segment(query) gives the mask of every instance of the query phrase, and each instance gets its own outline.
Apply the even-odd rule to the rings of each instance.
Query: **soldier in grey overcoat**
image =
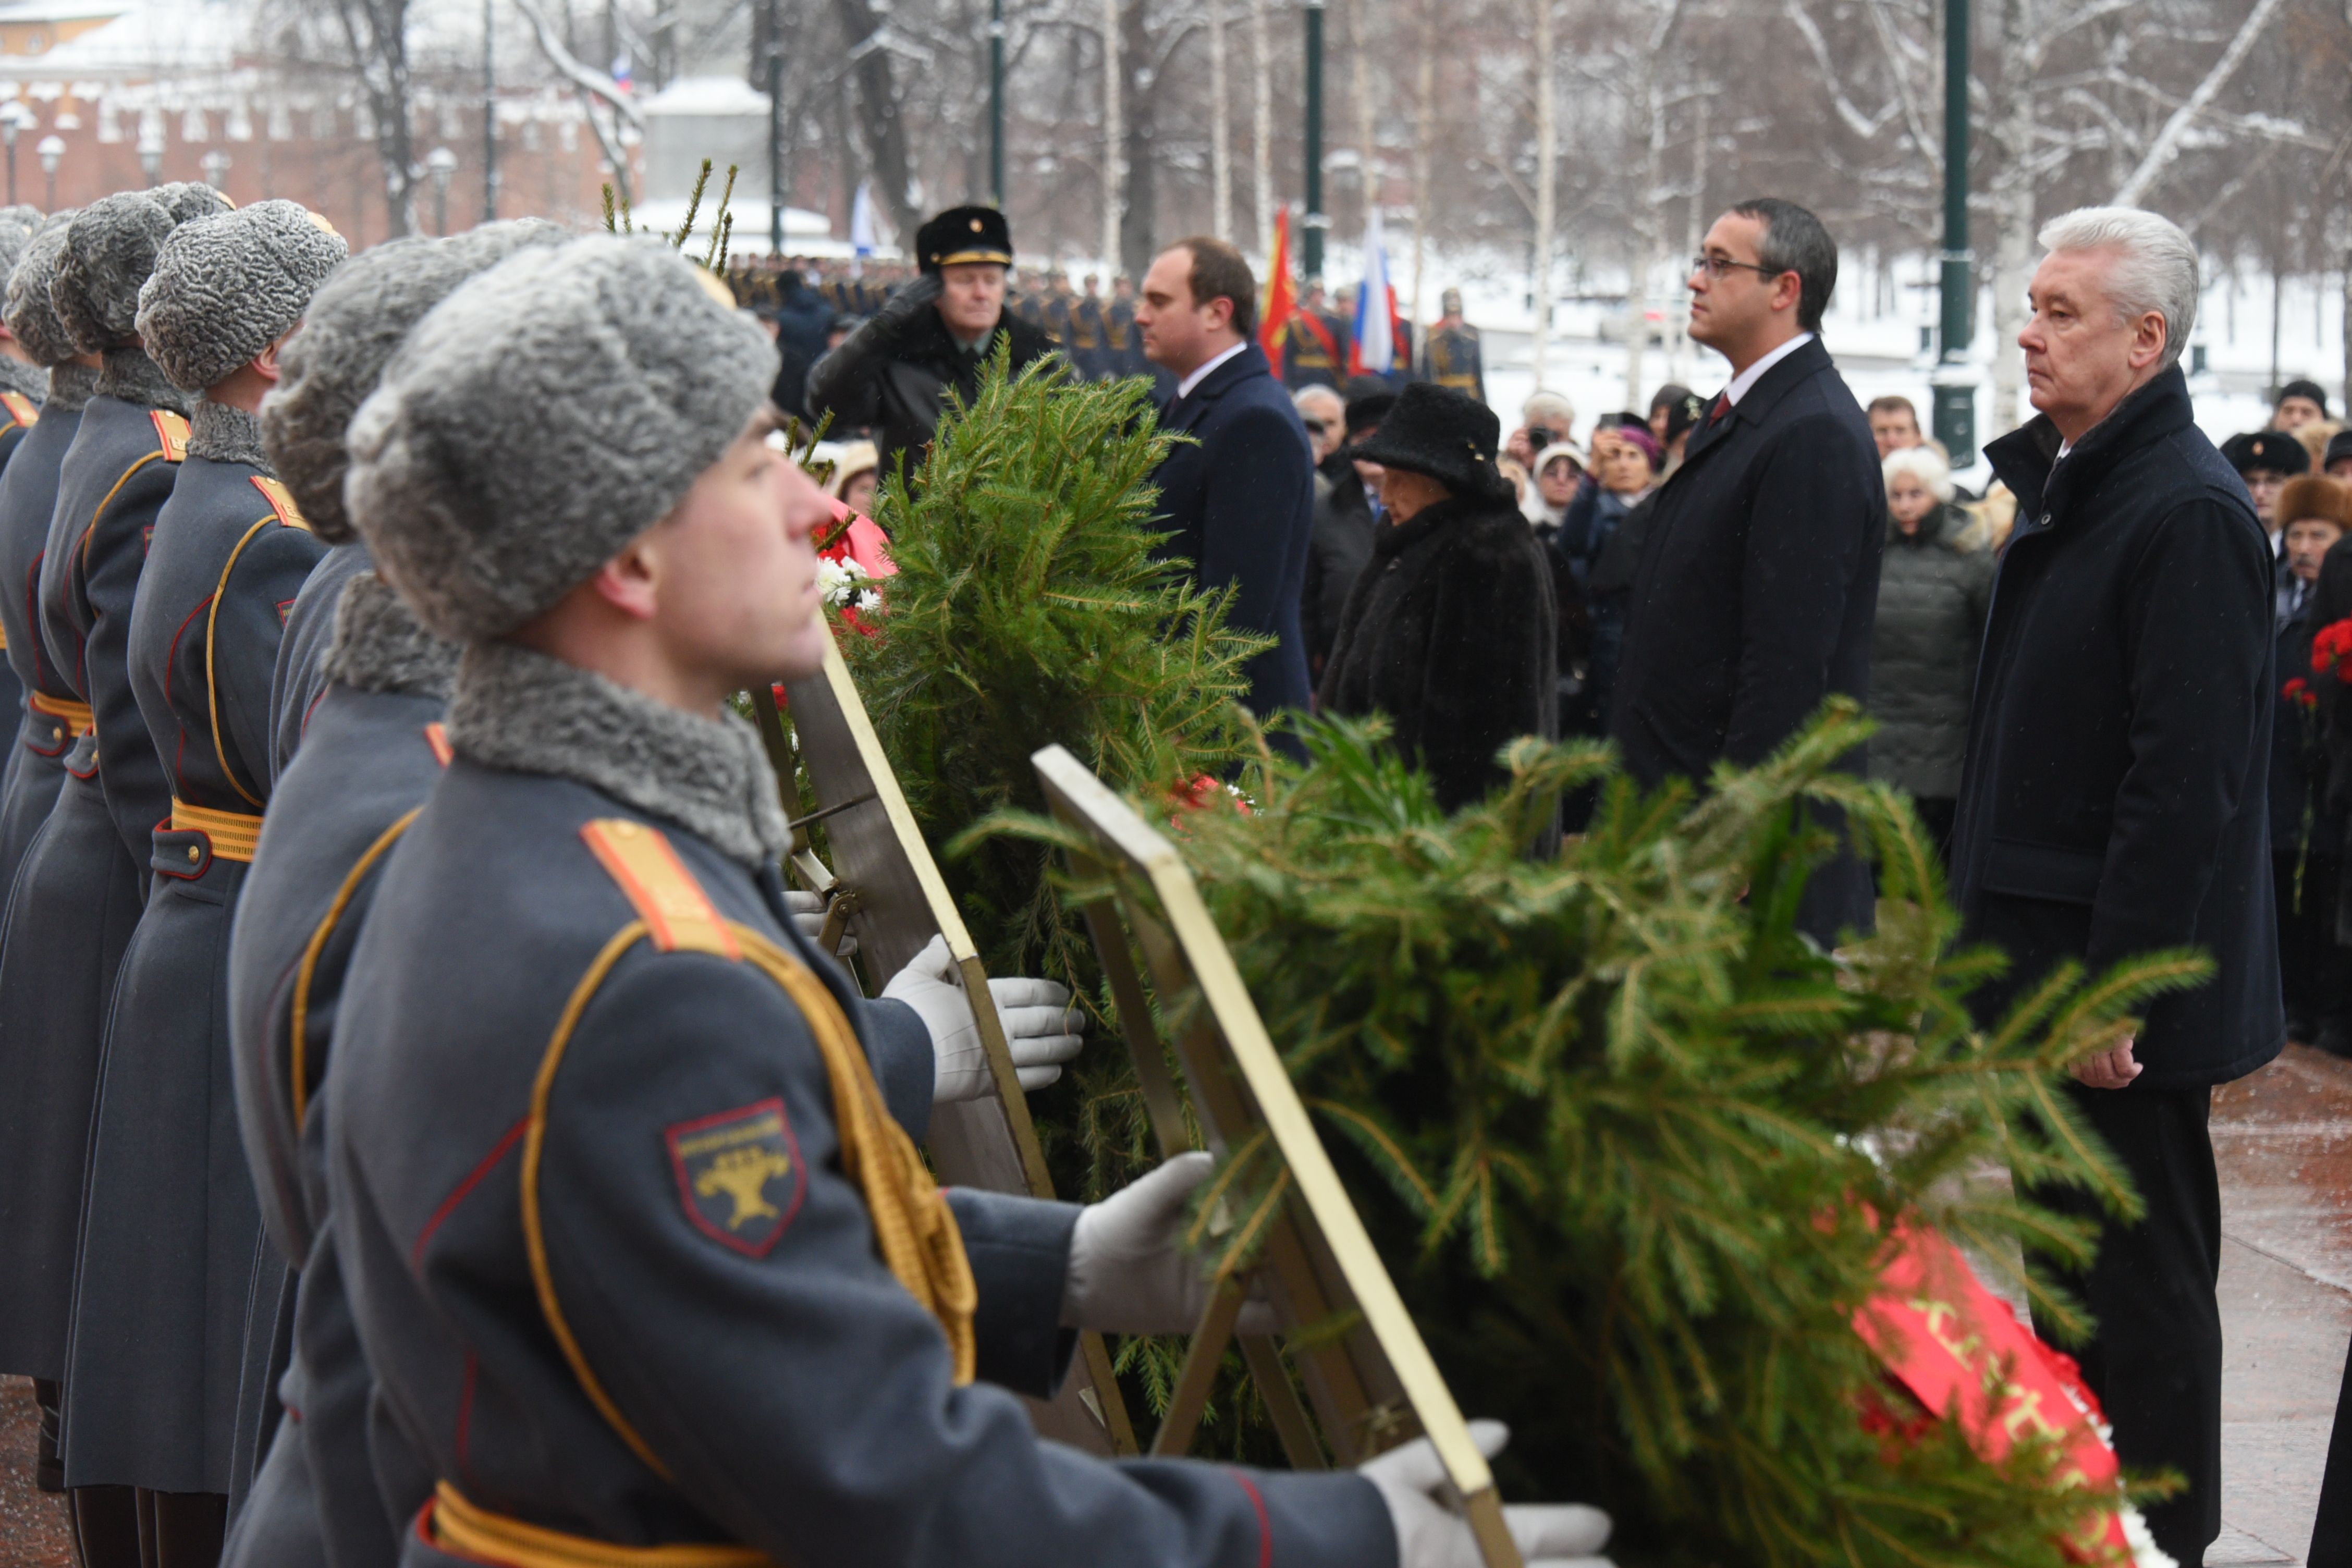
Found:
[[[0,1249],[13,1273],[0,1335],[64,1376],[91,1113],[103,1031],[119,963],[143,904],[150,835],[169,810],[168,790],[129,682],[127,657],[130,622],[149,530],[171,489],[184,451],[186,398],[163,377],[136,339],[137,297],[163,238],[183,220],[226,208],[218,194],[198,184],[109,196],[72,216],[49,285],[50,304],[79,353],[101,356],[99,380],[60,464],[58,498],[40,562],[35,627],[45,657],[90,715],[68,756],[57,804],[18,872],[0,966],[0,1054],[25,1139],[6,1149]],[[76,1477],[69,1459],[66,1466],[85,1562],[116,1562],[126,1527],[135,1552],[140,1530],[115,1477]]]
[[[39,568],[56,499],[59,465],[97,383],[98,357],[79,353],[49,302],[48,288],[70,213],[51,217],[27,240],[10,272],[1,310],[14,341],[45,373],[48,384],[37,421],[17,443],[0,479],[0,632],[23,704],[16,742],[0,782],[0,899],[14,883],[16,873],[51,811],[65,776],[64,756],[89,725],[87,707],[47,658],[35,619]],[[56,1370],[36,1372],[40,1357],[17,1331],[22,1318],[0,1301],[0,1371],[31,1376],[40,1416],[35,1480],[43,1490],[61,1490],[64,1478],[57,1449],[58,1384]],[[20,1122],[31,1097],[0,1099],[0,1237],[17,1237],[14,1155],[39,1145],[43,1135]],[[11,1058],[9,1050],[35,1045],[0,1018],[0,1082],[21,1087],[40,1068]],[[16,1256],[0,1239],[0,1258]]]
[[[620,1560],[653,1547],[704,1563],[1205,1564],[1434,1568],[1469,1551],[1468,1527],[1436,1502],[1425,1450],[1403,1449],[1362,1473],[1275,1473],[1178,1461],[1104,1462],[1037,1438],[1009,1388],[1047,1393],[1067,1362],[1071,1327],[1153,1332],[1181,1323],[1206,1292],[1179,1238],[1206,1156],[1188,1156],[1089,1208],[934,1187],[910,1140],[921,1112],[889,1093],[876,1041],[894,1026],[791,921],[774,862],[788,837],[762,745],[724,702],[750,681],[814,669],[823,645],[811,531],[829,513],[811,484],[764,440],[774,350],[660,241],[599,237],[515,256],[452,295],[412,335],[352,425],[347,500],[383,570],[432,630],[467,645],[446,723],[454,758],[384,868],[342,987],[327,1098],[328,1183],[343,1275],[380,1397],[436,1479],[403,1540],[406,1567]],[[1588,1510],[1515,1512],[1528,1556],[1559,1558],[1596,1547],[1606,1525]],[[891,985],[922,1016],[942,999]]]
[[[268,800],[268,693],[284,614],[322,550],[268,464],[254,409],[277,374],[276,350],[347,247],[295,203],[267,201],[178,226],[160,244],[135,321],[154,364],[194,402],[186,453],[171,496],[156,514],[132,612],[125,668],[162,774],[166,805],[151,827],[149,900],[121,967],[110,1016],[89,1158],[66,1398],[67,1470],[158,1494],[228,1494],[236,1479],[237,1393],[256,1275],[275,1280],[283,1266],[261,1256],[258,1215],[237,1132],[226,1023],[228,931]],[[274,1310],[255,1330],[266,1342]]]
[[[48,389],[48,369],[5,328],[5,315],[0,315],[0,482],[5,482],[5,469],[36,425]],[[25,248],[45,221],[37,209],[24,205],[0,205],[0,281],[12,273]],[[23,706],[24,687],[12,660],[0,667],[0,714]],[[12,747],[0,769],[0,798],[5,798],[7,780],[18,768],[17,752]],[[0,889],[15,867],[0,844]]]

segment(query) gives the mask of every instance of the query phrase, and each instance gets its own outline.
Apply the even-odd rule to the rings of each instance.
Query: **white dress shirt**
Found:
[[[1250,345],[1245,340],[1232,346],[1203,363],[1179,381],[1176,395],[1179,399],[1185,397],[1216,369],[1243,352]]]

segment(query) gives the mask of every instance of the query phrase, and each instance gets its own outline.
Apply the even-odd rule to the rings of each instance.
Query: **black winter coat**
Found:
[[[2331,810],[2328,800],[2329,763],[2321,741],[2322,716],[2307,701],[2323,683],[2314,679],[2311,668],[2312,645],[2317,627],[2315,599],[2307,596],[2302,610],[2276,633],[2275,674],[2279,685],[2272,729],[2269,792],[2272,846],[2276,854],[2294,854],[2303,848],[2306,810],[2311,815],[2311,854],[2329,859],[2342,855],[2347,826],[2341,811]],[[2291,698],[2287,689],[2299,677],[2304,683]]]
[[[2244,1075],[2277,1055],[2284,1038],[2268,818],[2268,763],[2274,690],[2271,553],[2242,483],[2194,425],[2184,377],[2176,366],[2126,398],[2053,469],[2060,436],[2045,416],[1989,446],[1987,458],[2019,501],[2016,526],[2001,555],[1972,705],[1970,742],[1952,844],[1952,889],[1967,939],[2004,948],[2012,969],[1971,999],[1987,1021],[2061,961],[2082,961],[2093,973],[2148,951],[2192,945],[2211,953],[2217,967],[2211,982],[2149,1003],[2136,1050],[2145,1070],[2127,1092],[2210,1086]]]
[[[1015,373],[1056,349],[1049,335],[1005,310],[995,332],[976,352],[969,351],[950,333],[936,308],[921,310],[887,351],[844,362],[836,370],[832,362],[850,347],[848,342],[822,358],[809,374],[806,402],[812,417],[830,413],[844,433],[853,427],[872,427],[880,452],[880,472],[889,475],[904,453],[909,471],[920,462],[952,392],[969,403],[976,394],[983,367],[999,348],[1010,342],[1011,369]]]
[[[1969,700],[1996,561],[1973,533],[1973,521],[1957,507],[1944,506],[1924,518],[1916,533],[1906,534],[1890,521],[1878,595],[1872,653],[1871,710],[1878,726],[1871,744],[1871,773],[1921,799],[1951,799],[1958,795],[1968,736]]]
[[[1337,637],[1349,593],[1371,555],[1376,529],[1370,500],[1344,447],[1320,466],[1329,489],[1316,500],[1299,614],[1310,675],[1318,680]]]
[[[1691,432],[1685,462],[1658,489],[1629,601],[1610,725],[1632,776],[1647,787],[1675,775],[1704,782],[1718,759],[1747,767],[1762,761],[1810,720],[1832,693],[1868,700],[1871,636],[1885,527],[1885,487],[1866,418],[1818,339],[1805,342],[1765,373],[1731,410]],[[1867,868],[1849,855],[1816,869],[1808,888],[1799,924],[1820,941],[1872,926],[1874,901]],[[1858,752],[1845,765],[1862,773],[1866,759]]]
[[[1508,775],[1496,758],[1507,742],[1524,734],[1557,737],[1555,650],[1557,632],[1549,569],[1529,526],[1511,503],[1454,499],[1429,507],[1403,524],[1381,528],[1370,564],[1355,586],[1318,694],[1322,712],[1351,717],[1384,712],[1393,722],[1393,744],[1432,774],[1440,804],[1452,810],[1482,799]]]

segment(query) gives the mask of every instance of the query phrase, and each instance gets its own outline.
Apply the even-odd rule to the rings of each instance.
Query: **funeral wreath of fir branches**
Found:
[[[1932,850],[1898,798],[1831,771],[1865,730],[1852,709],[1834,709],[1764,767],[1645,796],[1617,774],[1605,747],[1520,742],[1505,791],[1450,818],[1371,723],[1307,722],[1308,764],[1270,757],[1236,705],[1257,640],[1224,625],[1230,600],[1153,557],[1151,470],[1174,438],[1155,429],[1141,382],[1076,384],[1051,360],[1015,377],[992,371],[970,407],[951,409],[918,471],[887,478],[876,508],[899,572],[882,584],[878,635],[841,638],[862,698],[992,972],[1057,974],[1092,996],[1097,977],[1028,757],[1059,742],[1173,832],[1461,1405],[1514,1428],[1498,1469],[1508,1497],[1590,1499],[1616,1513],[1621,1564],[2056,1564],[2085,1501],[2052,1485],[2057,1454],[2030,1442],[1989,1465],[1951,1423],[1867,1421],[1895,1397],[1852,1320],[1874,1291],[1889,1217],[1930,1224],[1990,1259],[2017,1244],[2062,1261],[2084,1256],[2085,1231],[1980,1178],[1987,1170],[2090,1188],[2124,1214],[2137,1202],[2055,1089],[2063,1064],[2128,1032],[2132,1007],[2204,972],[2193,956],[2158,954],[2095,980],[2057,973],[1993,1032],[1973,1027],[1963,1001],[2002,961],[1958,952]],[[1097,1197],[1151,1159],[1125,1054],[1106,1037],[1064,1084],[1032,1101],[1066,1193]],[[1879,934],[1832,957],[1794,933],[1797,895],[1829,843],[1797,806],[1834,802],[1882,866]],[[1524,853],[1562,795],[1591,784],[1602,799],[1590,832],[1543,863]],[[1233,1168],[1219,1190],[1245,1204],[1270,1173]],[[2078,1324],[2073,1304],[2026,1280],[2045,1311]],[[1168,1369],[1157,1356],[1129,1359],[1158,1385]],[[1202,779],[1240,778],[1244,805]]]

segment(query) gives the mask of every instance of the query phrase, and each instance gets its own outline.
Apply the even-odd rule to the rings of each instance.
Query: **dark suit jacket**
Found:
[[[1285,709],[1305,710],[1310,693],[1300,612],[1314,503],[1312,452],[1303,424],[1260,348],[1252,343],[1165,410],[1162,426],[1191,435],[1199,444],[1179,444],[1157,469],[1161,529],[1171,533],[1158,553],[1192,562],[1201,583],[1210,587],[1240,584],[1230,624],[1279,637],[1279,645],[1251,660],[1249,706],[1263,720]]]
[[[1979,667],[1952,853],[1952,891],[1968,938],[2004,948],[2012,970],[1971,1001],[1988,1022],[2060,960],[2079,960],[2095,973],[2137,953],[2179,945],[2205,948],[2218,965],[2212,983],[2149,1004],[2136,1055],[2146,1069],[2133,1087],[2161,1090],[2213,1085],[2250,1072],[2280,1051],[2284,1032],[2268,823],[2270,726],[2275,689],[2272,556],[2242,482],[2193,424],[2185,382],[2177,366],[2127,398],[2053,468],[2058,433],[2042,417],[1987,447],[1994,470],[2018,498],[2017,524],[2000,559]]]
[[[1728,413],[1693,432],[1684,464],[1658,492],[1629,601],[1610,725],[1631,774],[1647,786],[1676,774],[1704,783],[1717,759],[1751,766],[1769,755],[1835,693],[1867,701],[1871,642],[1886,517],[1880,467],[1865,416],[1816,338],[1771,367]],[[1873,898],[1866,867],[1847,856],[1814,873],[1801,925],[1820,939],[1872,927]],[[1858,773],[1865,760],[1857,753],[1846,764]]]

